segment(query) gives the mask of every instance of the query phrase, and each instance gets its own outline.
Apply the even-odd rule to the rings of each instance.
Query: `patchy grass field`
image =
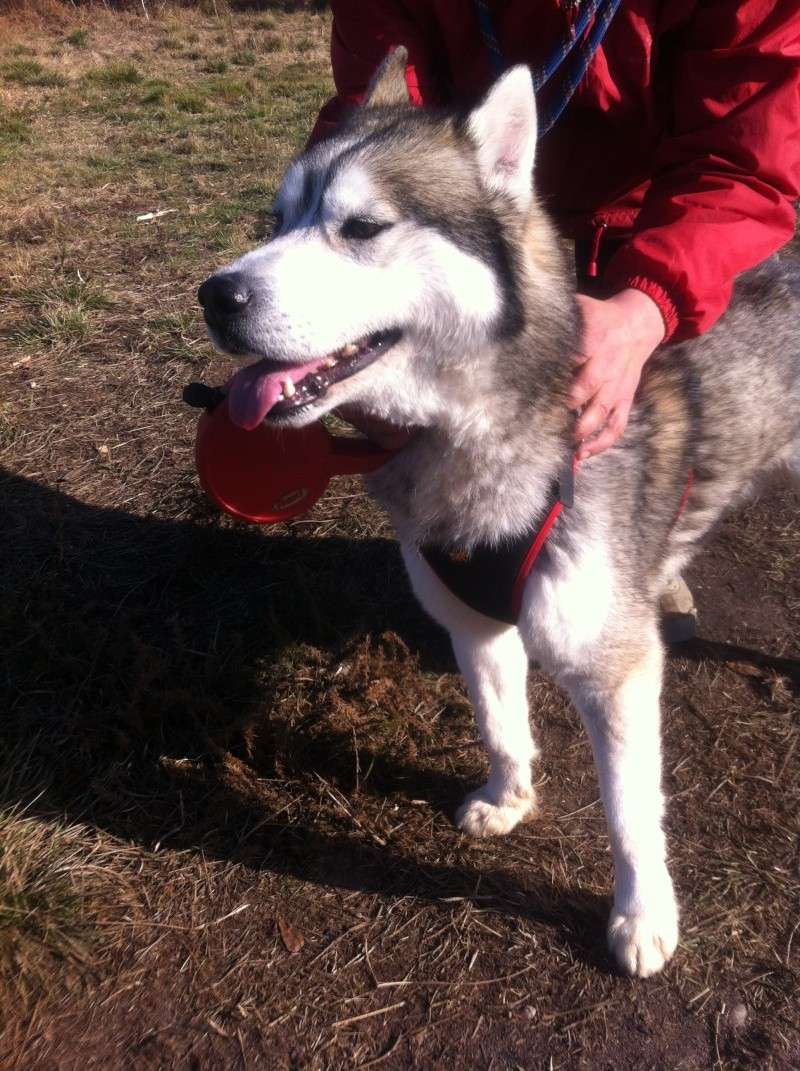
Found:
[[[450,825],[455,804],[482,776],[484,761],[446,642],[414,605],[385,522],[352,481],[340,481],[309,518],[263,532],[217,517],[198,492],[192,464],[193,415],[179,402],[189,379],[222,380],[226,371],[207,345],[193,295],[204,276],[260,234],[275,181],[329,92],[326,17],[306,11],[228,15],[221,6],[145,18],[94,11],[0,19],[0,222],[2,306],[0,382],[2,730],[0,737],[0,1068],[386,1068],[787,1069],[800,1067],[798,741],[800,538],[795,497],[781,491],[728,522],[694,572],[705,638],[670,658],[665,693],[666,761],[672,864],[684,909],[682,946],[664,976],[636,984],[614,974],[603,947],[611,868],[590,754],[573,713],[543,676],[531,675],[532,709],[543,751],[539,780],[543,815],[503,842],[471,843]]]

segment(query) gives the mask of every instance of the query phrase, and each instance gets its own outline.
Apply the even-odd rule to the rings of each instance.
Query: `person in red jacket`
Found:
[[[735,276],[770,256],[793,236],[796,223],[795,200],[800,193],[800,4],[795,0],[625,0],[614,13],[602,42],[559,119],[541,139],[537,159],[537,189],[564,236],[575,240],[578,276],[586,292],[578,296],[584,323],[582,348],[569,402],[580,413],[575,430],[579,459],[603,451],[622,436],[643,366],[660,344],[692,338],[709,329],[728,306]],[[497,75],[499,57],[506,66],[523,63],[538,71],[560,41],[569,40],[589,0],[372,0],[333,0],[332,65],[338,95],[323,108],[312,134],[312,142],[334,128],[348,108],[359,103],[376,68],[391,48],[402,43],[410,52],[406,78],[412,101],[419,105],[474,105]],[[554,90],[549,82],[537,97],[540,109],[547,108]],[[398,438],[383,429],[382,441],[394,444]]]

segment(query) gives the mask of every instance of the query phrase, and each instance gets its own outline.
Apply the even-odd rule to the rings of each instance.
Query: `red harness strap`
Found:
[[[512,595],[512,611],[515,618],[519,617],[525,584],[541,551],[545,544],[556,521],[565,507],[563,503],[559,498],[550,510],[542,526],[536,536],[522,564],[515,580]]]
[[[515,580],[512,593],[512,611],[515,618],[519,617],[525,585],[536,561],[565,505],[561,495],[550,510],[523,561]],[[672,526],[675,526],[686,508],[692,489],[694,481],[693,470],[689,469],[685,487]],[[577,473],[578,467],[577,459],[573,458],[572,477]]]
[[[692,468],[688,472],[686,484],[673,522],[673,527],[677,524],[685,510],[690,497],[694,481],[694,474]]]

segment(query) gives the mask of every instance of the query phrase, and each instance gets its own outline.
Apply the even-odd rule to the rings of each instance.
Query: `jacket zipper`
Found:
[[[600,249],[604,234],[608,226],[607,222],[599,220],[596,224],[592,242],[589,263],[587,269],[587,275],[591,278],[596,278],[598,274],[598,262]]]

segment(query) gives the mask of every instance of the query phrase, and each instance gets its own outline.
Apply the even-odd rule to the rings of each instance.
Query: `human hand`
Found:
[[[579,445],[575,455],[579,461],[605,451],[620,439],[626,427],[633,399],[645,364],[664,337],[665,325],[657,304],[640,290],[628,288],[609,298],[600,300],[584,295],[577,297],[583,320],[581,351],[575,358],[580,368],[572,384],[567,403],[570,409],[584,408],[574,428],[574,439]]]

